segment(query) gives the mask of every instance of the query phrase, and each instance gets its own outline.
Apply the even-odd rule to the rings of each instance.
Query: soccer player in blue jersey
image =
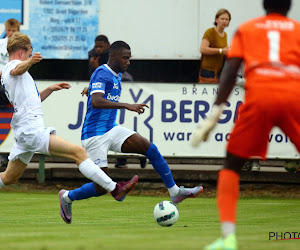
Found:
[[[97,68],[91,77],[88,92],[87,110],[82,130],[82,145],[86,150],[89,157],[93,160],[95,164],[102,168],[107,168],[107,154],[109,150],[117,152],[128,153],[136,153],[144,155],[149,159],[157,173],[160,175],[170,194],[172,201],[177,204],[187,198],[197,197],[203,190],[202,186],[191,188],[178,187],[173,178],[170,168],[158,150],[154,143],[151,143],[135,131],[116,125],[117,110],[124,108],[128,110],[142,114],[148,106],[144,103],[140,104],[132,104],[119,102],[121,94],[121,85],[122,73],[125,72],[130,64],[131,51],[129,45],[123,41],[116,41],[110,47],[108,63]],[[60,202],[67,205],[70,209],[67,212],[71,213],[71,205],[74,200],[79,200],[101,195],[106,192],[97,185],[92,182],[84,185],[77,189],[68,191],[64,190],[60,190]]]

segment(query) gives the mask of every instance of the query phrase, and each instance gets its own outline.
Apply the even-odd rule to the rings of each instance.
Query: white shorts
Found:
[[[43,154],[49,155],[49,142],[50,134],[55,134],[56,132],[54,128],[50,127],[46,128],[41,127],[39,128],[30,128],[20,131],[14,131],[15,143],[13,146],[12,150],[9,155],[8,160],[13,161],[19,158],[23,162],[28,165],[36,151]]]
[[[115,126],[105,134],[100,136],[94,136],[90,138],[81,141],[83,147],[87,152],[88,157],[97,165],[100,167],[108,167],[107,156],[109,150],[116,152],[122,152],[121,148],[125,140],[132,135],[136,133],[135,131],[119,126]]]

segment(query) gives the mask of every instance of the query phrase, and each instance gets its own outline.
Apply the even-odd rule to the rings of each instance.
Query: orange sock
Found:
[[[236,217],[237,203],[239,196],[239,174],[231,170],[225,169],[219,171],[217,189],[217,203],[219,211],[220,221],[223,222],[230,222],[235,223],[236,221]]]

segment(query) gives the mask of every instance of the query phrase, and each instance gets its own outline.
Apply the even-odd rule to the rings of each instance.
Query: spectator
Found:
[[[231,15],[229,11],[225,9],[220,9],[216,14],[214,23],[215,27],[210,28],[204,33],[200,48],[200,51],[202,55],[198,83],[217,83],[219,80],[221,72],[223,67],[225,56],[228,50],[227,38],[227,34],[224,30],[228,26],[231,19]]]
[[[2,39],[0,39],[0,75],[1,77],[2,68],[3,68],[5,64],[7,64],[9,60],[9,56],[7,50],[7,45],[8,39],[10,39],[12,37],[13,33],[21,31],[20,30],[20,23],[18,20],[11,18],[13,19],[8,19],[5,23],[5,29],[6,37]]]
[[[91,77],[91,76],[95,70],[97,68],[103,64],[106,64],[108,60],[109,54],[110,43],[108,39],[105,35],[98,35],[95,39],[95,44],[93,49],[88,52],[89,66],[89,77]]]
[[[109,54],[110,43],[108,38],[104,35],[98,35],[95,39],[95,44],[93,49],[88,52],[89,64],[89,78],[92,75],[96,68],[108,62]],[[123,158],[117,158],[117,160],[115,166],[117,168],[128,168],[127,163],[127,159],[122,157]],[[122,76],[122,81],[133,81],[133,77],[126,71]],[[148,160],[145,158],[141,158],[140,160],[140,164],[141,168],[145,168],[148,164]]]
[[[6,63],[7,64],[9,60],[9,57],[7,49],[7,44],[8,40],[12,37],[13,33],[20,31],[20,25],[21,25],[19,21],[15,19],[9,19],[3,24],[5,25],[5,29],[6,37],[2,39],[0,39],[0,77],[1,79],[2,69]],[[6,109],[8,104],[9,104],[9,101],[1,84],[0,85],[0,107],[1,109]],[[7,156],[8,158],[8,154],[4,153],[0,153],[0,166],[6,166],[8,161]]]

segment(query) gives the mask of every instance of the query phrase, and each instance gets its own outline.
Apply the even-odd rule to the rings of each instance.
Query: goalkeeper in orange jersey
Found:
[[[288,12],[291,6],[291,0],[264,0],[263,5],[266,15],[248,21],[240,25],[233,38],[230,50],[227,55],[227,59],[220,80],[219,92],[211,113],[195,131],[192,138],[192,146],[198,146],[201,141],[206,141],[210,132],[216,125],[222,113],[222,108],[233,88],[239,67],[244,61],[246,78],[245,87],[245,100],[236,123],[231,134],[227,147],[227,154],[223,169],[219,171],[217,189],[217,204],[220,216],[222,237],[204,249],[238,249],[235,235],[237,202],[239,195],[239,180],[241,168],[249,158],[265,159],[267,151],[269,133],[274,126],[278,127],[289,137],[300,152],[300,108],[299,104],[300,88],[300,23],[287,17]]]

